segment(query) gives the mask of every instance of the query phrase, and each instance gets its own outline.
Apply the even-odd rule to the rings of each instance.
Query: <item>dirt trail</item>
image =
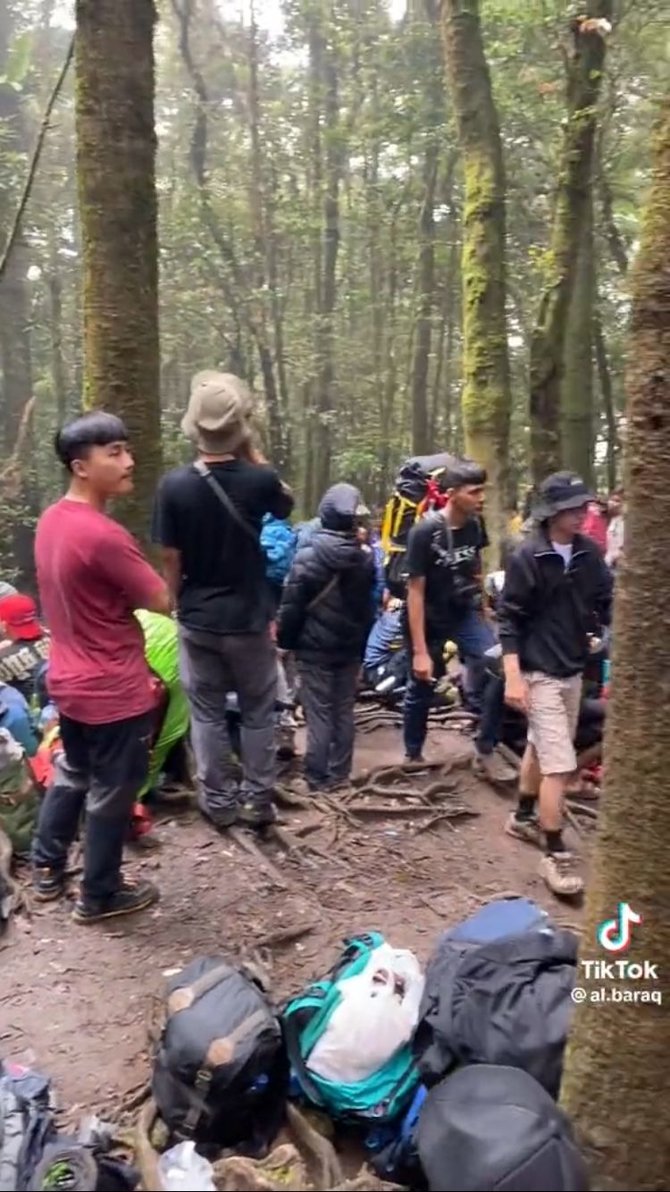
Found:
[[[267,942],[268,936],[300,924],[313,926],[300,940],[271,946],[276,995],[290,994],[332,962],[343,937],[354,930],[378,928],[397,946],[410,947],[425,961],[440,930],[458,921],[487,899],[508,890],[531,896],[566,922],[579,923],[580,910],[557,905],[537,876],[538,852],[504,834],[503,826],[513,800],[476,781],[466,767],[454,771],[457,801],[480,814],[475,817],[443,822],[416,834],[418,820],[362,818],[357,830],[342,816],[330,817],[320,831],[302,836],[322,853],[305,851],[301,865],[275,847],[264,850],[278,868],[282,886],[235,842],[214,832],[194,811],[179,812],[158,826],[161,850],[144,858],[130,857],[129,869],[140,868],[161,885],[162,899],[157,909],[107,928],[75,926],[66,903],[34,908],[31,921],[18,917],[14,942],[0,954],[0,1055],[33,1063],[52,1075],[58,1100],[75,1117],[85,1108],[110,1113],[148,1077],[147,1025],[167,975],[199,953],[226,953],[236,958]],[[399,733],[389,727],[362,738],[356,756],[357,772],[400,760]],[[469,743],[454,731],[436,730],[432,735],[429,759],[458,759],[471,750]],[[286,820],[292,832],[303,827],[312,813],[294,811]]]

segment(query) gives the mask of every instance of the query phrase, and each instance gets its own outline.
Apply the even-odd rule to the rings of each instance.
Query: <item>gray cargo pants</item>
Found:
[[[231,813],[239,801],[264,804],[272,799],[276,775],[274,730],[277,676],[276,653],[268,632],[258,634],[218,635],[179,627],[181,679],[191,707],[191,740],[196,762],[199,806],[214,819]],[[237,694],[241,718],[242,783],[238,793],[236,768],[233,762],[225,715],[226,695],[229,691]]]
[[[305,716],[307,731],[307,745],[305,757],[305,775],[310,786],[321,789],[347,780],[351,772],[355,734],[354,707],[360,665],[355,663],[336,668],[311,663],[297,662],[300,681],[300,696]]]

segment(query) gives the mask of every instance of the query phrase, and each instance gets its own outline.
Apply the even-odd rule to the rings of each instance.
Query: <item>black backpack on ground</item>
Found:
[[[169,982],[166,1003],[166,1020],[154,1059],[152,1091],[159,1112],[175,1139],[191,1139],[257,1155],[264,1153],[274,1138],[283,1118],[288,1078],[288,1066],[280,1023],[261,984],[245,968],[236,968],[218,956],[197,958]]]
[[[564,1047],[574,1008],[571,995],[575,979],[577,937],[569,931],[553,929],[538,909],[522,900],[510,900],[508,904],[491,904],[459,928],[443,934],[429,963],[413,1048],[424,1084],[433,1085],[455,1068],[466,1064],[491,1064],[510,1065],[525,1069],[553,1096],[558,1096]],[[515,934],[504,934],[504,922],[517,928]],[[521,911],[528,919],[528,924],[519,921]],[[536,909],[536,926],[531,922]]]
[[[589,1185],[586,1167],[574,1141],[570,1122],[545,1090],[527,1073],[517,1068],[488,1065],[475,1065],[458,1070],[430,1090],[421,1109],[416,1135],[418,1155],[430,1192],[563,1192],[588,1192]]]

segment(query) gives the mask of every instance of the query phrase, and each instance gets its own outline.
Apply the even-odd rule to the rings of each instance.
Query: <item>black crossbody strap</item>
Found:
[[[218,483],[204,461],[198,459],[193,465],[195,470],[207,483],[229,515],[247,534],[258,546],[259,536],[254,527],[241,514],[225,491]]]

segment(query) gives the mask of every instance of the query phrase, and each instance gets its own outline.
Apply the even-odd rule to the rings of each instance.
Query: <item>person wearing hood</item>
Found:
[[[582,531],[591,495],[580,477],[565,470],[548,477],[540,487],[534,512],[537,530],[520,545],[508,561],[498,618],[504,665],[506,703],[528,717],[527,744],[520,771],[518,807],[507,823],[508,834],[545,849],[539,871],[552,893],[572,897],[582,892],[583,882],[572,854],[566,849],[562,837],[563,802],[570,777],[577,767],[574,743],[579,714],[583,674],[589,655],[589,631],[610,624],[613,581],[598,544]]]
[[[351,772],[354,740],[354,700],[367,637],[374,618],[373,596],[375,579],[374,560],[358,539],[357,529],[366,512],[357,488],[342,482],[330,487],[319,504],[319,527],[298,550],[288,578],[278,616],[278,643],[281,648],[295,652],[299,671],[301,696],[307,727],[305,769],[308,785],[315,790],[331,788],[347,781]]]

